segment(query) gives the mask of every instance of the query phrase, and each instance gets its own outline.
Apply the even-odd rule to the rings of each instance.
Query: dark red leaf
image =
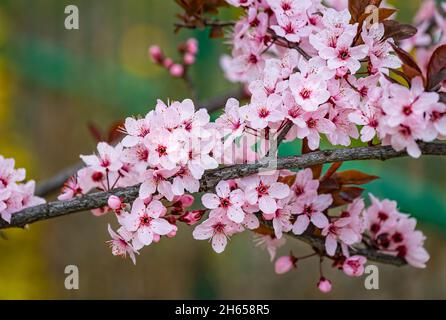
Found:
[[[369,175],[360,171],[356,170],[345,170],[347,171],[338,172],[333,175],[333,178],[336,178],[339,183],[343,185],[353,184],[354,185],[360,185],[368,183],[379,178],[378,176]]]
[[[327,180],[329,178],[340,168],[343,163],[344,162],[335,162],[330,166],[324,175],[320,180],[323,181]]]
[[[386,20],[381,22],[385,25],[384,26],[385,30],[383,40],[385,40],[391,38],[395,40],[396,41],[398,41],[410,38],[416,34],[418,29],[411,25],[407,24],[402,24],[396,21],[392,20]]]
[[[427,84],[426,89],[429,91],[435,91],[438,87],[441,82],[446,79],[446,45],[442,45],[436,49],[433,53],[431,57],[428,65],[427,76]]]
[[[90,132],[90,133],[97,142],[103,141],[103,138],[101,130],[95,124],[91,122],[90,121],[87,125],[88,129]]]

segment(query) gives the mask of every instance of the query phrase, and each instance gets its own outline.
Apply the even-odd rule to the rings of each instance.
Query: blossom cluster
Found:
[[[413,158],[422,155],[417,142],[444,139],[446,135],[446,105],[440,102],[439,93],[426,91],[422,77],[413,77],[409,87],[390,81],[389,70],[398,68],[403,64],[394,52],[394,40],[385,36],[385,26],[380,21],[371,25],[353,23],[349,12],[338,1],[339,9],[329,8],[317,0],[227,0],[231,5],[244,8],[245,13],[235,25],[231,38],[232,55],[223,57],[221,63],[228,79],[243,84],[251,96],[246,106],[234,98],[228,100],[222,114],[212,123],[206,109],[196,110],[192,99],[167,103],[158,100],[155,108],[142,118],[127,118],[122,130],[125,135],[121,142],[113,146],[104,142],[98,143],[97,154],[81,156],[86,166],[67,182],[59,199],[66,200],[96,190],[106,191],[121,187],[139,185],[139,195],[133,203],[126,203],[118,197],[111,196],[106,207],[95,209],[92,213],[100,215],[113,211],[119,225],[116,232],[109,225],[110,243],[114,255],[130,256],[133,261],[141,249],[166,237],[175,237],[179,222],[194,226],[193,237],[198,240],[209,240],[214,251],[220,253],[224,251],[231,237],[246,230],[254,230],[257,244],[266,248],[274,261],[277,249],[284,244],[286,233],[300,235],[317,233],[325,241],[325,254],[350,277],[363,274],[366,257],[354,254],[354,247],[365,243],[371,248],[403,258],[414,267],[424,267],[429,256],[424,248],[424,235],[415,229],[415,220],[397,211],[395,203],[389,200],[380,201],[371,196],[372,205],[365,209],[364,200],[356,195],[340,212],[333,195],[321,187],[323,182],[310,168],[296,172],[272,169],[233,179],[223,179],[216,184],[215,193],[203,187],[206,171],[224,164],[252,163],[277,150],[274,145],[277,136],[284,131],[286,141],[303,140],[312,151],[319,148],[323,134],[331,145],[349,146],[353,140],[390,145],[396,150],[406,150]],[[169,70],[173,76],[182,76],[183,72],[174,72],[172,62],[155,46],[150,49],[152,59]],[[275,267],[277,274],[289,271],[303,258],[290,255],[278,258]],[[193,63],[197,47],[196,41],[188,41],[183,48],[185,64]],[[324,292],[331,291],[331,282],[322,275],[317,287]],[[200,191],[208,192],[201,196],[202,209],[198,209],[193,194]]]
[[[24,183],[26,172],[24,168],[15,169],[15,159],[7,159],[0,155],[0,215],[2,219],[9,223],[10,223],[12,216],[23,209],[45,203],[45,200],[34,195],[35,186],[35,182],[32,180]]]
[[[269,127],[276,128],[285,120],[293,121],[294,126],[287,136],[288,140],[308,138],[310,149],[314,150],[319,147],[322,133],[332,145],[350,146],[352,139],[360,138],[364,143],[379,139],[383,145],[390,145],[398,151],[405,150],[413,157],[419,157],[421,153],[416,141],[429,141],[446,138],[446,105],[439,102],[439,93],[425,91],[421,77],[415,77],[409,88],[392,82],[388,79],[389,69],[398,69],[402,64],[393,49],[394,39],[384,37],[385,29],[384,23],[363,24],[361,29],[359,23],[351,24],[351,16],[347,9],[340,11],[326,7],[316,0],[266,0],[241,2],[237,3],[246,7],[246,14],[235,25],[232,39],[233,47],[231,56],[223,56],[221,63],[227,77],[231,81],[243,83],[252,95],[246,112],[250,127],[259,130]],[[300,54],[292,46],[297,46],[307,54]],[[227,1],[233,4],[238,1]]]

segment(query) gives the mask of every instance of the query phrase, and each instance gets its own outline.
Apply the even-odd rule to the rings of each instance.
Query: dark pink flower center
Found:
[[[311,129],[316,127],[317,123],[317,121],[315,119],[311,118],[309,119],[308,119],[306,123],[307,123],[308,128],[310,128]]]
[[[350,58],[350,53],[348,49],[346,47],[345,49],[341,49],[338,54],[338,57],[342,60],[348,60],[346,59]]]
[[[214,225],[213,226],[214,232],[217,233],[224,233],[225,225],[223,223],[219,222]]]
[[[256,64],[258,63],[258,59],[256,55],[254,54],[250,54],[249,59],[248,57],[248,62],[252,64]]]
[[[140,225],[147,226],[149,226],[151,221],[152,221],[152,218],[150,217],[146,214],[144,214],[144,215],[140,217]]]
[[[305,88],[301,90],[300,95],[304,100],[305,98],[305,100],[310,98],[311,96],[312,91],[306,88]]]
[[[262,107],[259,111],[258,114],[260,118],[264,118],[268,117],[270,113],[268,109],[266,107]]]
[[[378,121],[375,119],[371,119],[369,122],[369,126],[373,128],[377,128],[378,126]]]
[[[386,221],[389,217],[387,213],[381,211],[379,212],[378,213],[378,218],[382,221]]]
[[[392,236],[392,240],[396,243],[399,243],[403,241],[404,239],[403,235],[399,232],[397,232]]]
[[[167,147],[162,145],[159,145],[156,150],[156,151],[160,157],[168,155],[167,154]]]
[[[259,197],[263,196],[268,195],[268,192],[269,186],[268,186],[264,184],[262,183],[264,182],[260,182],[258,186],[257,185],[256,190],[257,192]]]
[[[410,116],[408,115],[412,114],[412,106],[410,105],[406,105],[408,106],[404,106],[402,110],[403,114],[407,116]]]
[[[411,136],[411,130],[408,126],[402,125],[401,125],[399,130],[402,135],[407,137],[410,136]]]
[[[220,201],[220,207],[225,208],[229,207],[231,204],[230,200],[228,199],[230,198],[222,198]]]
[[[314,211],[312,205],[305,205],[304,208],[303,212],[308,215],[311,215]]]
[[[285,26],[283,27],[285,28],[283,28],[286,34],[294,34],[295,32],[294,26],[293,26],[291,22],[290,22]]]
[[[284,12],[285,11],[291,10],[291,4],[287,1],[283,1],[281,4],[281,6]]]

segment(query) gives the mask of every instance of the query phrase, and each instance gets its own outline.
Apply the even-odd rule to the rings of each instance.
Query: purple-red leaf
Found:
[[[446,79],[446,45],[442,45],[436,49],[433,53],[431,57],[428,65],[427,76],[427,82],[426,89],[429,91],[435,91],[441,82]]]

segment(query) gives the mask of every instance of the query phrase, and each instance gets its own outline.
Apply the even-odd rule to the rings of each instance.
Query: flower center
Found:
[[[304,208],[304,210],[303,210],[305,214],[310,215],[314,212],[313,211],[312,205],[305,205]]]
[[[291,6],[289,2],[285,1],[283,1],[281,5],[281,6],[284,12],[285,11],[291,10]]]
[[[214,225],[213,226],[214,232],[217,233],[224,233],[224,231],[225,225],[223,223],[219,222]]]
[[[309,119],[308,119],[306,123],[307,123],[308,128],[313,129],[311,128],[315,128],[317,123],[315,119],[311,118]]]
[[[162,145],[159,145],[156,150],[156,151],[159,155],[160,157],[162,156],[166,156],[167,154],[167,147]]]
[[[286,34],[294,34],[295,32],[294,27],[291,23],[290,21],[285,27],[284,25],[284,30]]]
[[[407,116],[410,116],[408,115],[412,114],[412,106],[410,105],[406,105],[408,106],[404,106],[402,112],[403,110],[403,114]]]
[[[268,186],[264,184],[262,183],[264,182],[260,182],[260,183],[257,188],[256,186],[256,191],[258,192],[258,196],[261,196],[259,197],[266,195],[268,195],[268,192],[269,186]]]
[[[392,240],[396,243],[399,243],[403,241],[404,239],[403,235],[399,232],[397,232],[392,236]]]
[[[300,95],[304,100],[305,98],[305,100],[310,98],[311,97],[311,93],[312,91],[306,88],[305,88],[301,90]]]
[[[411,130],[408,126],[402,125],[401,124],[400,132],[402,135],[407,137],[411,135]]]
[[[230,198],[222,198],[220,201],[220,207],[225,208],[229,207],[231,204],[230,200],[228,199]]]
[[[339,52],[338,57],[342,60],[348,60],[346,59],[350,58],[350,54],[348,50],[349,49],[341,49]]]
[[[270,113],[268,109],[266,107],[262,107],[259,111],[258,114],[260,118],[264,118],[268,117]]]
[[[257,56],[254,54],[250,54],[249,59],[248,57],[248,62],[252,64],[257,64],[258,60]]]
[[[378,218],[382,221],[386,221],[389,217],[387,213],[380,211],[378,214]]]

